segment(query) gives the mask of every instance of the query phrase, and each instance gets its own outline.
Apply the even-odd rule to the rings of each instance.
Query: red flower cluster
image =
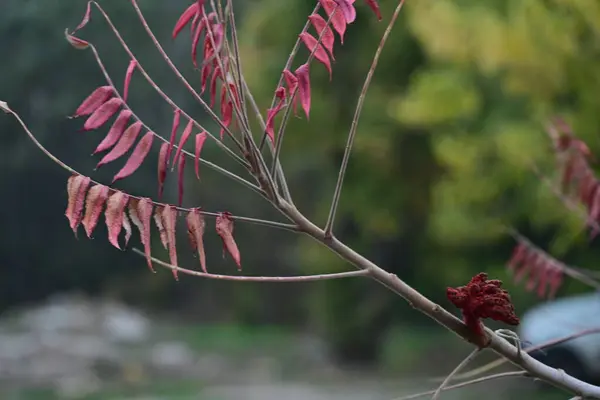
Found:
[[[507,291],[501,288],[502,282],[499,280],[487,280],[487,273],[479,273],[473,277],[467,285],[456,288],[447,288],[447,297],[457,308],[461,309],[464,322],[471,331],[480,337],[485,338],[483,326],[480,320],[484,318],[490,318],[494,320],[504,322],[510,325],[519,325],[519,319],[516,315],[510,296]]]

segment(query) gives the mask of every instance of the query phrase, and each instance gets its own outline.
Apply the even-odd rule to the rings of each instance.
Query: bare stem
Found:
[[[437,400],[444,389],[449,383],[455,375],[476,357],[479,353],[481,349],[477,348],[471,352],[464,360],[459,363],[457,367],[447,376],[434,393],[431,400]]]
[[[378,63],[381,53],[395,23],[404,4],[404,0],[400,0],[395,10],[378,46],[371,65],[359,96],[357,105],[348,137],[341,166],[339,172],[338,179],[335,187],[334,194],[325,228],[325,232],[328,237],[332,235],[333,227],[343,185],[344,179],[357,129],[358,123],[367,92]]]
[[[368,271],[351,271],[338,273],[298,276],[282,276],[278,277],[272,276],[239,276],[215,274],[202,272],[188,269],[176,266],[151,256],[151,261],[169,269],[193,276],[210,279],[231,281],[254,282],[271,282],[280,283],[303,282],[309,282],[367,276]],[[145,256],[144,252],[136,248],[132,248],[134,252],[140,255]]]

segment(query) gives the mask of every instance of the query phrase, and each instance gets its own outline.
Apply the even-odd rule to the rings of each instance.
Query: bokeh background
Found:
[[[149,274],[144,260],[130,251],[119,252],[108,243],[102,223],[91,241],[81,232],[75,239],[64,216],[67,173],[50,161],[28,140],[12,117],[0,117],[1,236],[0,245],[0,391],[6,399],[277,399],[390,399],[438,385],[426,379],[447,374],[471,348],[414,311],[402,300],[372,281],[357,279],[314,283],[272,284],[219,282],[186,277],[175,283],[169,271]],[[566,208],[530,169],[533,162],[550,175],[554,157],[543,127],[551,116],[561,115],[596,153],[600,148],[600,3],[596,0],[408,0],[388,43],[368,95],[344,187],[336,231],[340,239],[446,307],[445,287],[463,284],[480,270],[505,281],[520,314],[541,301],[514,284],[504,266],[514,243],[500,227],[512,225],[542,247],[569,263],[594,268],[600,260],[600,250],[586,238],[580,217]],[[77,170],[107,184],[121,165],[119,161],[94,172],[97,157],[89,157],[104,132],[77,132],[83,122],[66,118],[93,89],[106,83],[90,52],[76,51],[64,40],[63,29],[78,25],[86,6],[84,1],[4,0],[0,6],[0,98],[18,111],[46,148]],[[297,206],[320,225],[324,224],[358,93],[395,1],[381,0],[384,22],[379,23],[362,1],[357,1],[358,19],[348,28],[343,45],[336,44],[333,80],[319,64],[312,67],[312,108],[310,121],[292,117],[283,148],[283,162]],[[260,106],[266,110],[286,58],[315,3],[311,0],[239,0],[235,3],[245,75]],[[351,270],[343,261],[306,237],[252,225],[235,225],[245,273],[260,275],[308,274]],[[101,2],[147,71],[184,110],[211,126],[205,113],[172,74],[144,32],[129,2],[108,0]],[[260,197],[205,168],[199,184],[189,169],[184,204],[248,217],[279,218]],[[190,63],[190,40],[187,28],[174,43],[169,33],[188,0],[139,0],[150,26],[189,81],[199,88],[199,74]],[[130,105],[154,131],[169,136],[172,112],[138,73],[132,80]],[[128,58],[98,12],[80,36],[95,43],[113,79],[121,86]],[[445,397],[460,398],[567,398],[515,380],[469,388]],[[115,186],[137,195],[156,197],[156,147],[139,172]],[[220,240],[213,234],[206,237],[209,269],[217,273],[236,273],[232,261],[222,258]],[[207,143],[205,157],[224,166],[234,167],[217,147]],[[564,296],[591,290],[568,279],[558,295]],[[173,203],[177,195],[175,173],[167,177],[166,196]],[[197,260],[181,246],[180,265],[198,269]],[[154,246],[155,255],[167,260],[160,244]],[[475,365],[494,357],[484,354]],[[182,223],[179,242],[186,242]]]

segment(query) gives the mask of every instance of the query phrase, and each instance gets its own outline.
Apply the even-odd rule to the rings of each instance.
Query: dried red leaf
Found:
[[[194,166],[195,168],[195,172],[197,179],[200,179],[199,172],[199,166],[200,154],[207,137],[207,133],[204,131],[196,135],[195,140],[195,162]]]
[[[298,84],[298,95],[303,109],[306,115],[307,119],[309,118],[310,109],[311,105],[311,97],[310,76],[309,65],[306,63],[296,69],[295,74]]]
[[[176,226],[177,212],[175,208],[170,205],[165,205],[162,211],[162,222],[163,222],[167,240],[170,262],[173,266],[178,266],[176,247],[176,237],[175,232]],[[178,275],[177,270],[173,270],[173,274],[176,280],[178,279]]]
[[[86,196],[87,190],[91,181],[89,177],[85,177],[80,175],[73,175],[68,180],[67,186],[68,200],[68,205],[65,214],[69,221],[70,226],[76,236],[77,234],[77,230],[82,218],[82,213]]]
[[[96,148],[93,153],[94,154],[110,149],[121,137],[132,115],[132,112],[128,109],[123,109],[119,114],[115,120],[109,131],[105,137]]]
[[[318,14],[311,14],[308,18],[315,29],[317,33],[316,37],[321,37],[321,42],[323,46],[327,49],[332,59],[334,59],[333,51],[334,43],[334,36],[333,32],[325,19]]]
[[[137,62],[135,60],[131,60],[126,71],[126,73],[124,83],[123,97],[123,101],[127,101],[130,83],[132,78],[132,76],[137,66]]]
[[[179,158],[178,167],[178,205],[181,207],[183,199],[184,187],[184,171],[185,167],[186,157],[181,157]]]
[[[177,164],[180,157],[182,157],[182,152],[185,145],[192,131],[194,123],[193,120],[189,120],[188,123],[184,129],[177,148],[172,164],[173,167]]]
[[[199,14],[198,2],[195,2],[187,8],[181,15],[176,23],[172,33],[172,37],[174,40],[181,31],[190,21],[195,16]]]
[[[239,270],[241,270],[241,259],[239,250],[233,236],[234,227],[234,223],[231,217],[231,213],[227,212],[221,212],[216,218],[216,230],[217,234],[221,237],[223,244],[223,252],[227,251],[231,256],[235,262]]]
[[[301,39],[310,52],[314,53],[314,57],[321,63],[325,66],[329,73],[330,81],[332,77],[332,69],[330,60],[328,55],[322,45],[318,43],[317,39],[308,33],[304,32],[299,35]]]
[[[95,111],[103,104],[112,96],[114,92],[111,86],[101,86],[94,90],[80,105],[77,109],[73,117],[78,117],[92,114]]]
[[[382,19],[382,17],[378,2],[375,0],[365,0],[365,2],[372,10],[376,15],[379,21],[380,20]]]
[[[129,150],[133,145],[143,126],[142,122],[138,121],[132,124],[126,129],[116,145],[112,148],[110,152],[105,155],[97,165],[96,168],[97,168],[110,162],[114,161],[122,156],[129,151]]]
[[[164,183],[166,178],[168,157],[168,150],[170,146],[168,143],[163,143],[160,148],[159,152],[158,161],[158,195],[161,200],[163,193],[164,187]]]
[[[142,198],[138,200],[134,199],[130,200],[128,210],[129,208],[129,216],[138,229],[140,236],[140,240],[143,245],[146,258],[149,269],[153,272],[155,272],[153,268],[151,257],[151,252],[150,229],[153,206],[151,199],[147,198]]]
[[[85,214],[82,221],[83,226],[89,239],[97,225],[100,214],[101,214],[109,192],[109,187],[99,184],[98,184],[89,189],[87,194],[85,208]]]
[[[287,95],[285,87],[280,87],[275,91],[275,96],[278,101],[275,107],[268,109],[267,114],[267,118],[265,126],[265,131],[268,137],[272,143],[275,143],[274,125],[274,121],[275,117],[279,112],[284,105],[284,100]]]
[[[347,23],[343,13],[336,10],[338,4],[333,0],[318,0],[325,11],[327,16],[331,18],[331,23],[334,29],[338,34],[340,38],[341,43],[343,44],[343,39],[345,32]],[[334,14],[334,9],[336,11]]]
[[[188,229],[188,237],[193,250],[197,250],[200,264],[203,272],[207,273],[205,250],[203,242],[203,237],[205,230],[205,223],[203,215],[200,212],[198,208],[191,209],[186,218]]]
[[[154,132],[147,132],[138,143],[132,153],[128,160],[121,170],[115,175],[113,179],[113,183],[120,179],[127,177],[134,173],[139,167],[147,156],[151,148],[154,136]]]
[[[168,249],[168,239],[166,231],[163,222],[162,211],[163,213],[164,207],[162,206],[158,206],[160,207],[156,207],[154,211],[153,218],[159,232],[160,239],[162,244],[165,249]]]
[[[83,129],[87,131],[96,129],[100,127],[110,119],[119,109],[122,105],[122,99],[115,97],[110,99],[103,104],[94,111],[88,118],[84,124]]]
[[[117,190],[114,194],[109,197],[106,203],[105,220],[108,231],[108,238],[110,243],[118,249],[121,249],[118,241],[118,237],[122,229],[123,223],[123,218],[125,206],[126,206],[130,196]]]
[[[122,223],[122,227],[125,231],[125,247],[127,246],[132,234],[132,229],[130,221],[127,215],[124,211],[123,216]]]

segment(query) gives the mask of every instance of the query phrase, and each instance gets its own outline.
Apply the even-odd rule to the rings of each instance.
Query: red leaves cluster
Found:
[[[593,239],[600,231],[597,224],[600,223],[600,182],[596,177],[590,165],[594,160],[589,148],[583,141],[575,136],[570,128],[565,122],[560,119],[555,119],[554,123],[551,125],[549,134],[553,137],[555,149],[558,157],[559,166],[561,170],[561,189],[564,194],[574,197],[585,206],[587,212],[588,224],[591,225],[591,235]]]
[[[506,267],[514,274],[514,279],[516,283],[521,282],[523,278],[527,278],[526,290],[531,291],[535,290],[537,295],[541,298],[554,298],[563,281],[564,276],[564,272],[567,267],[562,263],[549,255],[529,242],[524,240],[519,240]]]
[[[90,188],[91,178],[78,175],[74,175],[69,178],[67,186],[68,198],[68,204],[65,214],[69,221],[71,229],[76,233],[80,223],[84,226],[87,235],[90,239],[98,223],[100,216],[104,210],[109,242],[120,250],[119,237],[124,229],[124,242],[126,247],[132,235],[132,228],[131,221],[137,227],[147,260],[149,268],[153,271],[151,256],[150,221],[152,217],[160,235],[163,246],[168,250],[171,264],[178,267],[176,244],[176,227],[179,211],[172,205],[154,204],[150,198],[135,198],[125,193],[100,184],[95,184]],[[203,242],[205,227],[204,217],[199,208],[195,208],[187,211],[186,220],[189,238],[193,251],[197,251],[202,269],[206,273],[206,259]],[[240,270],[241,260],[239,251],[233,235],[234,223],[229,213],[224,212],[217,215],[215,227],[217,233],[222,239],[224,248],[231,256]],[[173,274],[177,279],[177,271],[173,270]]]
[[[506,323],[510,325],[519,325],[519,319],[516,315],[510,296],[507,291],[501,288],[502,282],[498,280],[488,280],[487,273],[479,273],[473,277],[467,285],[455,288],[447,288],[447,297],[457,308],[461,309],[464,322],[471,331],[478,337],[484,339],[486,338],[481,319],[488,318]],[[480,345],[484,346],[487,344],[482,342]]]
[[[209,77],[210,81],[209,93],[210,99],[210,107],[214,106],[217,93],[217,82],[221,81],[220,104],[220,112],[223,126],[229,128],[233,119],[234,101],[236,106],[240,108],[240,101],[236,86],[229,75],[229,59],[223,45],[225,37],[224,23],[218,20],[217,14],[213,12],[207,14],[202,1],[194,1],[181,15],[174,28],[172,35],[174,40],[184,28],[191,22],[192,46],[191,52],[193,65],[199,69],[197,58],[198,49],[202,35],[204,36],[201,71],[201,93],[205,92]],[[219,133],[223,140],[224,128]]]

